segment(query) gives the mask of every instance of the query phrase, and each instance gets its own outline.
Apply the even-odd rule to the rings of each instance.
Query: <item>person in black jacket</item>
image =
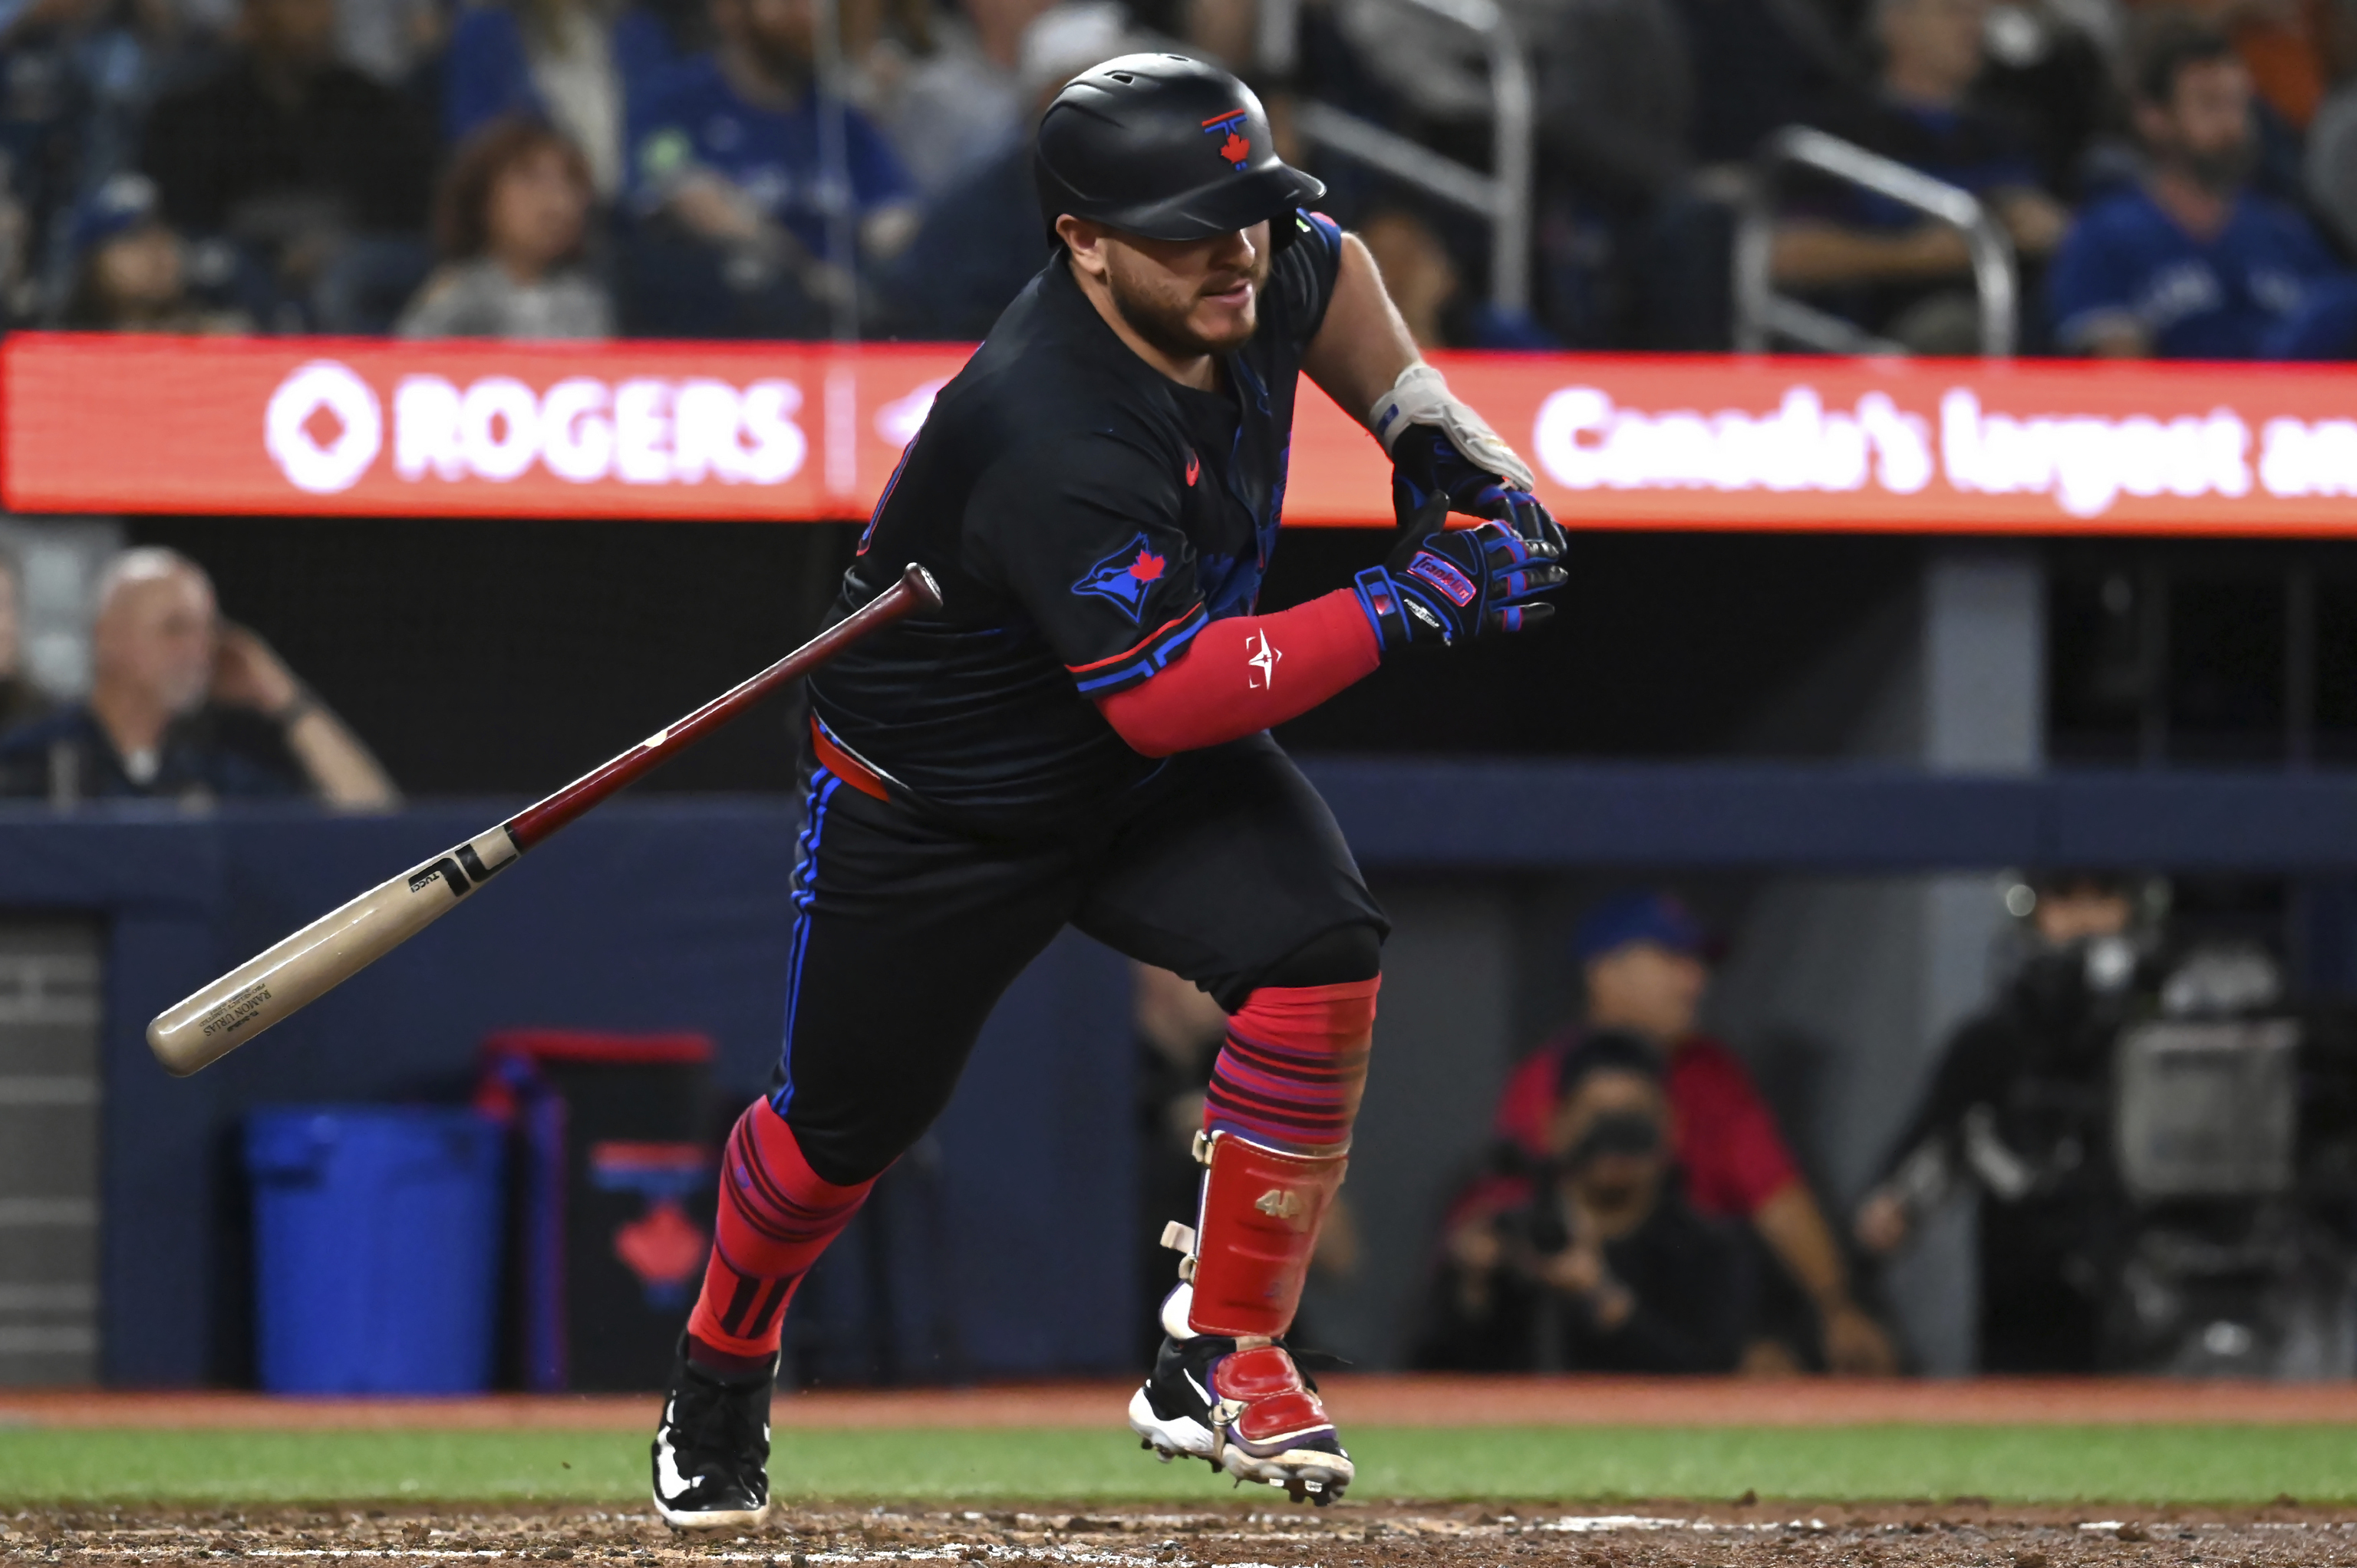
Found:
[[[2092,1372],[2098,1369],[2103,1299],[2125,1232],[2117,1177],[2110,1154],[2110,1069],[2114,1043],[2136,994],[2139,960],[2129,934],[2134,910],[2127,881],[2101,872],[2061,872],[2039,879],[2030,922],[2038,946],[1991,1004],[1959,1026],[1856,1219],[1856,1238],[1868,1252],[1886,1256],[1904,1246],[1932,1210],[1965,1182],[1978,1188],[1979,1370],[2011,1373]]]
[[[238,49],[211,75],[160,99],[150,114],[140,153],[140,169],[155,181],[166,221],[185,235],[228,238],[269,263],[283,284],[307,287],[365,241],[398,239],[414,247],[421,263],[428,260],[423,242],[436,152],[430,124],[409,101],[335,57],[333,0],[243,0]]]
[[[1659,1054],[1634,1036],[1601,1031],[1586,1036],[1565,1058],[1555,1145],[1566,1151],[1556,1163],[1519,1175],[1529,1199],[1518,1208],[1477,1204],[1450,1229],[1422,1366],[1455,1369],[1703,1373],[1736,1370],[1745,1349],[1752,1317],[1753,1277],[1738,1238],[1687,1208],[1670,1179],[1668,1110]]]

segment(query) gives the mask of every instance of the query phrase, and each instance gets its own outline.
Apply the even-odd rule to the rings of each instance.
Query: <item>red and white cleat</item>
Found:
[[[1200,1457],[1240,1480],[1259,1481],[1285,1488],[1293,1499],[1329,1505],[1354,1478],[1354,1468],[1318,1395],[1281,1343],[1238,1350],[1234,1338],[1198,1335],[1165,1338],[1153,1374],[1130,1402],[1129,1423],[1146,1445],[1167,1458],[1180,1455]]]

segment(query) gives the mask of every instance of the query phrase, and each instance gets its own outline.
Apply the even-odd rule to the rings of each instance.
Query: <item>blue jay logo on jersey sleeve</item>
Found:
[[[1075,596],[1102,597],[1118,607],[1135,624],[1139,619],[1150,585],[1161,579],[1166,569],[1167,558],[1151,551],[1146,534],[1141,532],[1130,542],[1095,564],[1071,586]]]

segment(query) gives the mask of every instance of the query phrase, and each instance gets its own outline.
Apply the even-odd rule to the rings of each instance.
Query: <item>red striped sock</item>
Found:
[[[722,1372],[778,1353],[783,1313],[805,1273],[862,1205],[874,1181],[845,1187],[825,1183],[808,1167],[791,1130],[766,1099],[755,1101],[735,1124],[725,1152],[714,1248],[689,1326],[692,1347],[718,1354],[703,1357]]]
[[[1207,1094],[1206,1130],[1235,1133],[1272,1148],[1297,1153],[1324,1153],[1347,1144],[1364,1084],[1380,977],[1364,981],[1314,987],[1261,987],[1231,1019],[1225,1042],[1217,1058]]]

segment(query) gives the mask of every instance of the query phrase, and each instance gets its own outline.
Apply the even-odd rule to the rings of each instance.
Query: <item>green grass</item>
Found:
[[[1806,1429],[1356,1429],[1360,1498],[1578,1499],[1762,1497],[1836,1500],[1984,1496],[1998,1501],[2263,1502],[2285,1492],[2312,1503],[2357,1501],[2357,1426],[1886,1427]],[[627,1434],[527,1432],[234,1432],[13,1429],[0,1432],[0,1505],[167,1501],[246,1503],[392,1499],[633,1501],[644,1494],[645,1441]],[[773,1468],[780,1498],[795,1499],[952,1499],[1198,1502],[1233,1494],[1199,1464],[1161,1467],[1117,1434],[1062,1430],[779,1432]]]

